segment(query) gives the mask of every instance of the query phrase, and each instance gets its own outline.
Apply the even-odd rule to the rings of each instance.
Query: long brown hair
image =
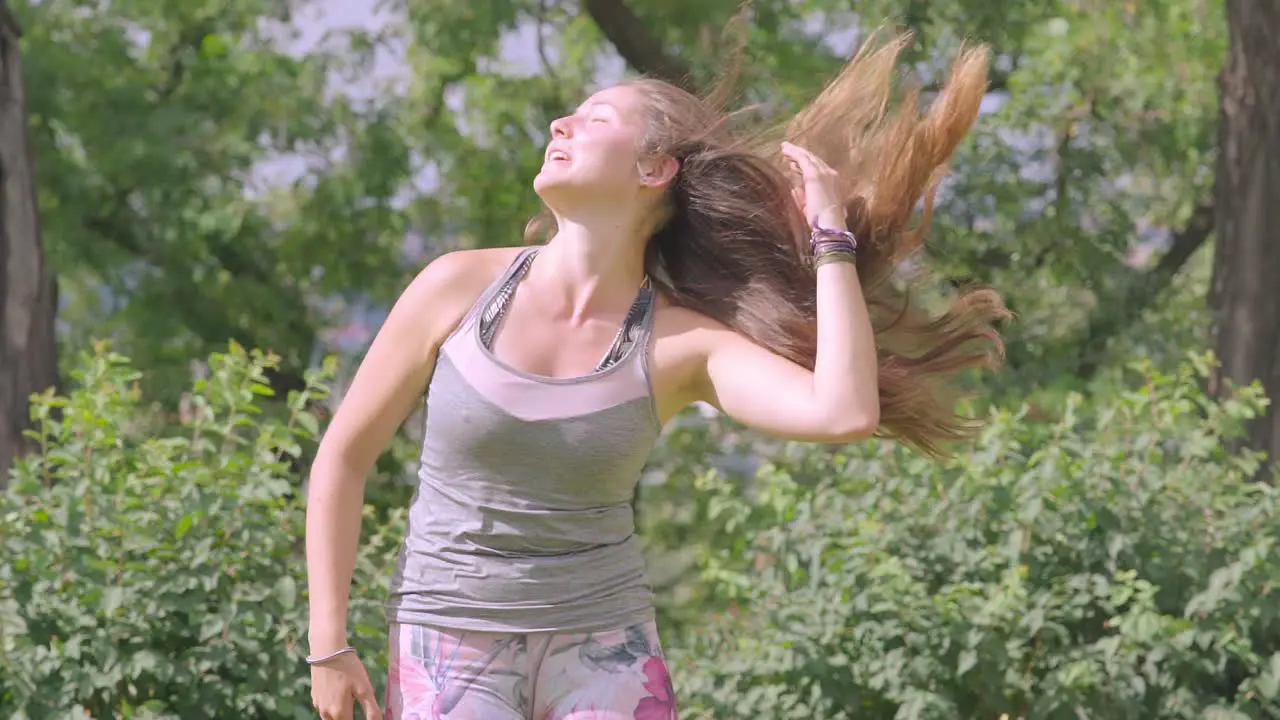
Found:
[[[911,39],[904,33],[877,47],[871,39],[812,102],[785,125],[771,128],[734,127],[737,116],[725,112],[738,73],[731,67],[717,87],[701,98],[664,81],[646,78],[625,83],[644,94],[651,118],[642,151],[676,157],[681,166],[670,188],[666,218],[647,245],[647,266],[654,282],[670,301],[720,321],[765,348],[812,370],[816,355],[816,275],[808,256],[808,228],[791,195],[792,184],[777,144],[783,138],[812,151],[838,172],[846,187],[845,208],[848,226],[858,239],[857,267],[879,348],[880,435],[897,439],[931,454],[943,454],[945,442],[968,437],[978,423],[955,412],[954,375],[967,368],[999,365],[1004,346],[992,323],[1008,314],[997,292],[986,288],[955,292],[947,308],[932,312],[921,303],[919,255],[930,220],[934,196],[950,156],[976,120],[987,82],[989,52],[983,45],[963,50],[953,65],[948,81],[928,112],[921,117],[918,88],[908,87],[893,110],[890,103],[898,56]],[[525,239],[540,236],[555,225],[545,214],[529,224]],[[909,226],[917,204],[923,209],[916,225]]]

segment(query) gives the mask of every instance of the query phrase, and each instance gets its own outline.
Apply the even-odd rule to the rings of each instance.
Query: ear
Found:
[[[669,155],[662,155],[639,161],[637,165],[641,178],[641,184],[647,187],[663,187],[670,183],[678,172],[680,167],[679,161]]]

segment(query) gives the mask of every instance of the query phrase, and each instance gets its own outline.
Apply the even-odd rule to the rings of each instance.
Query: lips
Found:
[[[549,147],[545,157],[546,162],[562,161],[567,162],[571,159],[569,153],[561,147]]]

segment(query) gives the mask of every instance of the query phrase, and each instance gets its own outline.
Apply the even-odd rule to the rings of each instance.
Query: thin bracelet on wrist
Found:
[[[304,659],[308,665],[314,665],[322,663],[348,653],[355,653],[356,649],[352,646],[348,645],[326,655],[318,656],[308,656]]]
[[[852,246],[852,249],[856,250],[858,243],[855,235],[851,232],[847,230],[824,228],[815,225],[811,227],[810,243],[811,247],[831,242],[846,243]]]
[[[856,264],[856,257],[854,253],[841,250],[834,250],[821,254],[815,258],[813,264],[815,270],[826,264],[835,262],[840,263]]]
[[[811,255],[815,270],[825,264],[832,262],[855,263],[856,259],[857,239],[851,232],[844,230],[825,229],[813,226],[810,242]]]

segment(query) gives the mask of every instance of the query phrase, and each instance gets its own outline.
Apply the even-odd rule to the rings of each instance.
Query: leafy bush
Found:
[[[196,384],[178,418],[167,418],[144,404],[137,389],[138,373],[121,357],[102,350],[81,360],[74,389],[67,397],[39,397],[32,410],[41,451],[16,464],[10,488],[0,499],[0,716],[9,717],[312,718],[305,663],[305,577],[302,553],[303,505],[295,463],[319,431],[308,402],[324,395],[321,373],[309,378],[309,387],[283,404],[263,402],[271,395],[265,375],[276,359],[236,348],[211,358],[209,376]],[[353,603],[355,642],[377,664],[386,656],[381,604],[388,546],[396,540],[397,528],[389,527],[365,540]]]
[[[690,522],[709,540],[704,587],[724,608],[743,607],[704,621],[704,628],[678,640],[676,680],[686,718],[1280,718],[1280,492],[1250,480],[1261,458],[1223,449],[1262,404],[1256,387],[1217,404],[1199,390],[1204,361],[1197,359],[1176,375],[1162,375],[1146,367],[1141,387],[1105,400],[1090,412],[1074,396],[1056,423],[1030,422],[1024,413],[996,412],[971,454],[937,465],[881,442],[824,451],[792,445],[767,461],[748,493],[722,472],[703,469],[696,482],[706,497]]]
[[[765,443],[724,423],[694,423],[671,433],[653,461],[653,475],[669,481],[645,486],[639,510],[657,573],[675,578],[661,608],[686,718],[1077,718],[1280,717],[1280,493],[1250,480],[1260,458],[1223,449],[1261,402],[1255,389],[1218,404],[1203,397],[1195,369],[1169,377],[1148,369],[1140,387],[1091,406],[1075,397],[1056,422],[998,411],[970,455],[938,464],[879,442],[839,448]],[[306,455],[319,428],[308,401],[323,396],[322,373],[284,403],[267,400],[266,372],[275,360],[234,348],[210,359],[210,375],[196,385],[176,419],[145,404],[136,387],[137,374],[123,358],[104,351],[82,358],[75,391],[34,403],[40,452],[19,462],[0,504],[0,717],[308,718],[302,547],[303,505],[295,462]],[[370,506],[356,576],[351,629],[378,682],[386,657],[382,600],[405,512]],[[747,485],[732,476],[758,460],[764,464]]]

